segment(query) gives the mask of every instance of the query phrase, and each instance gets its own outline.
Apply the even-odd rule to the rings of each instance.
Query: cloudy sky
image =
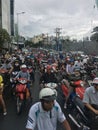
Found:
[[[76,37],[80,38],[88,34],[89,31],[90,33],[91,28],[98,25],[98,10],[96,5],[94,9],[95,1],[96,0],[15,0],[15,22],[17,22],[17,13],[25,12],[24,14],[18,15],[19,31],[20,34],[24,36],[31,36],[29,37],[43,33],[47,33],[50,35],[55,35],[55,28],[61,28],[61,35],[66,35],[72,37]]]

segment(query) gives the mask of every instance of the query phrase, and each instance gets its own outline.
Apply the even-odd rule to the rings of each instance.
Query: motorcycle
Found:
[[[17,79],[18,83],[16,85],[15,91],[16,95],[15,93],[16,97],[16,109],[18,116],[22,111],[22,109],[26,101],[26,100],[30,95],[29,91],[27,87],[27,84],[28,80],[24,78],[21,78]]]
[[[53,92],[54,90],[56,97],[57,95],[57,90],[56,90],[58,85],[56,84],[58,83],[54,83],[50,82],[50,83],[45,84],[45,88],[46,87],[53,89]]]
[[[68,106],[66,110],[68,112],[68,116],[75,125],[77,130],[98,130],[98,115],[91,111],[87,108],[85,107],[82,101],[79,97],[74,96],[73,100],[72,101]],[[98,106],[93,104],[92,105],[93,107],[98,110]]]
[[[17,71],[13,71],[10,76],[10,80],[11,88],[11,95],[15,95],[15,92],[16,80],[13,79],[18,75],[19,72]]]
[[[74,96],[73,98],[74,99],[70,101],[67,105],[66,111],[67,111],[68,117],[70,120],[72,125],[73,124],[75,127],[75,129],[80,130],[90,130],[89,118],[86,116],[85,109],[84,105],[82,101],[78,96]]]
[[[89,124],[89,120],[86,116],[85,113],[84,105],[82,101],[85,90],[83,83],[83,81],[81,80],[75,80],[77,81],[72,81],[71,84],[72,85],[74,86],[75,90],[71,92],[71,93],[67,101],[67,102],[64,103],[64,109],[66,110],[65,113],[67,114],[68,118],[70,121],[72,126],[76,128],[74,129],[81,130],[90,130]],[[67,85],[64,84],[64,81],[61,86],[61,88],[63,91],[64,97],[65,95],[65,99],[66,101],[66,96],[68,96],[68,94],[69,94]]]
[[[73,93],[80,97],[81,101],[83,98],[83,96],[85,91],[84,82],[81,80],[77,80],[75,81],[71,81],[70,85],[71,83],[71,86],[74,86],[74,90],[72,91],[75,91],[71,93]],[[68,85],[67,81],[66,80],[62,80],[61,87],[62,90],[64,95],[66,96],[64,97],[67,97],[69,92],[69,89],[67,85]],[[71,95],[70,94],[70,96],[71,96]]]

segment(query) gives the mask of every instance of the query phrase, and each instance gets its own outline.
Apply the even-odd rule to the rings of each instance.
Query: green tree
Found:
[[[24,46],[27,46],[32,47],[33,43],[30,41],[26,40],[24,44],[26,45]]]
[[[90,38],[91,41],[95,41],[98,42],[98,27],[94,27],[96,28],[93,28],[93,33]]]
[[[10,40],[10,35],[8,33],[5,29],[1,29],[0,27],[0,47],[3,47],[3,43],[6,42],[10,43],[11,39]]]
[[[95,41],[98,42],[98,32],[96,33],[94,33],[90,38],[91,41]]]

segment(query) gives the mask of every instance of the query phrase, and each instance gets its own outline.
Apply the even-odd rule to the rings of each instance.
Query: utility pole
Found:
[[[48,34],[49,33],[46,34],[47,38],[47,46],[49,44],[48,37],[49,39]]]
[[[58,52],[59,50],[59,40],[60,40],[61,28],[55,28],[56,38],[56,48]]]

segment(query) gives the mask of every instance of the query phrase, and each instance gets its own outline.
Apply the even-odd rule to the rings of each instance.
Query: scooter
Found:
[[[51,88],[54,92],[57,97],[57,90],[56,90],[58,86],[57,83],[56,83],[51,82],[46,84],[43,86],[50,88]]]
[[[79,96],[82,101],[85,90],[84,83],[82,80],[77,80],[75,81],[71,81],[70,85],[71,83],[71,86],[75,87],[74,88],[74,93],[78,96]],[[69,92],[69,89],[66,83],[67,81],[66,80],[62,80],[61,87],[62,90],[64,95],[66,96],[64,97],[67,97]],[[73,93],[73,92],[72,91],[72,93]]]
[[[67,101],[67,104],[65,101],[66,107],[64,106],[66,110],[66,112],[68,116],[69,120],[70,118],[71,124],[73,124],[76,128],[74,129],[81,130],[90,130],[90,128],[88,124],[89,120],[88,122],[88,119],[85,114],[84,105],[82,101],[84,92],[85,90],[83,87],[83,82],[80,80],[76,80],[78,81],[71,82],[71,86],[72,84],[75,88],[75,91],[72,92],[69,97]],[[63,93],[66,99],[66,96],[68,96],[68,87],[63,85],[65,84],[63,83],[61,87],[63,91]]]
[[[85,113],[85,109],[84,105],[82,101],[79,97],[75,96],[74,95],[73,100],[69,101],[69,103],[67,105],[66,112],[67,110],[68,117],[73,125],[75,126],[75,129],[80,130],[90,130],[89,118],[87,117]]]
[[[13,71],[10,76],[10,80],[11,88],[11,95],[14,96],[15,94],[15,92],[16,80],[13,79],[18,75],[19,72],[17,71]]]
[[[15,93],[16,97],[16,110],[18,115],[21,114],[22,110],[22,109],[27,98],[28,97],[30,96],[29,89],[28,91],[27,84],[28,80],[24,78],[21,78],[17,79],[18,83],[16,85],[15,91],[16,95]]]

